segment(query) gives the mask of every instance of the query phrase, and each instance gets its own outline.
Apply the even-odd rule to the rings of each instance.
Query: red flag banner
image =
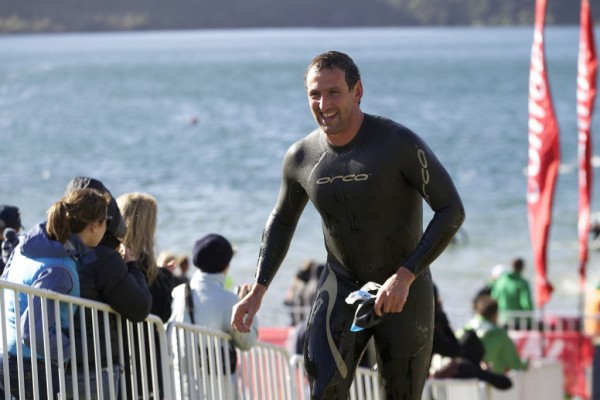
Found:
[[[591,162],[592,150],[591,123],[596,90],[597,63],[592,19],[589,0],[582,0],[581,7],[579,50],[577,76],[577,115],[578,137],[578,165],[579,199],[578,233],[579,241],[579,272],[581,288],[585,287],[586,266],[588,258],[588,245],[590,225],[590,202],[593,179]]]
[[[551,220],[552,207],[554,191],[560,159],[558,126],[552,102],[546,68],[544,46],[544,32],[546,8],[546,0],[536,0],[536,8],[534,34],[531,56],[529,80],[529,95],[528,106],[529,110],[528,133],[529,148],[528,155],[528,170],[527,195],[529,227],[536,273],[535,283],[538,307],[543,307],[549,299],[553,289],[547,277],[547,242]]]

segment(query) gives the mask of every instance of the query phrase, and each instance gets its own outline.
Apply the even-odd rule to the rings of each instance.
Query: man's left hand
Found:
[[[387,313],[396,313],[401,312],[408,297],[410,286],[417,276],[404,267],[400,267],[396,273],[386,280],[386,281],[379,290],[376,299],[374,307],[374,311],[377,316],[381,316]]]

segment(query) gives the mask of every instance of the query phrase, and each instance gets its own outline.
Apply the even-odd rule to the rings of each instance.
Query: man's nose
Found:
[[[322,95],[319,101],[319,106],[321,110],[324,110],[327,106],[329,102],[329,101],[327,97],[328,96]]]

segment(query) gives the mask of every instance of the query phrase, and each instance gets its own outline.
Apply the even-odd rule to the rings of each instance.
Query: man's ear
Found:
[[[359,79],[355,84],[354,88],[353,93],[354,91],[354,97],[357,103],[360,103],[361,100],[363,95],[363,88],[362,83]]]

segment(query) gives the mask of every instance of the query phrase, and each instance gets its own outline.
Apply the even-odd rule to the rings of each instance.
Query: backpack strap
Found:
[[[186,304],[187,308],[190,318],[191,323],[195,325],[194,312],[194,307],[191,289],[189,282],[185,282],[185,292]]]

